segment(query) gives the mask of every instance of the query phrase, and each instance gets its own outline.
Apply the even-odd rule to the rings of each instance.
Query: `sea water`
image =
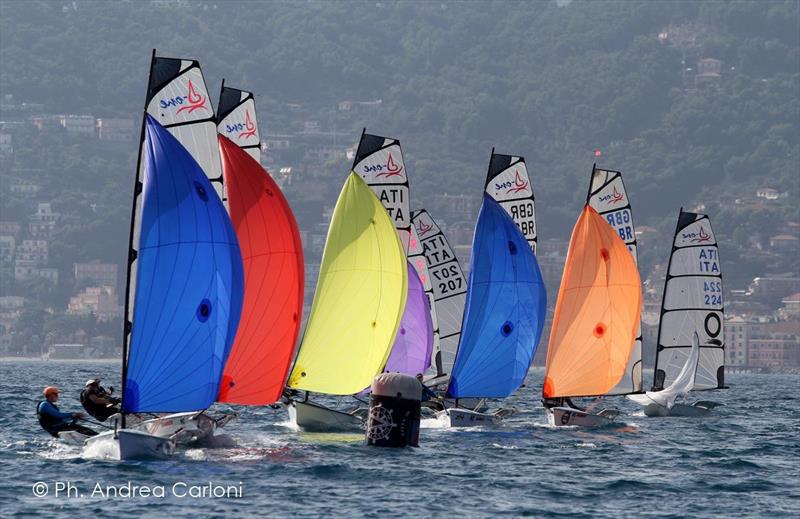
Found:
[[[697,397],[722,403],[711,418],[646,418],[636,405],[621,397],[606,400],[630,413],[616,425],[591,430],[548,427],[539,400],[543,371],[532,370],[527,386],[503,404],[518,410],[497,429],[447,429],[435,420],[425,420],[419,448],[391,449],[368,447],[360,434],[304,434],[289,427],[286,409],[219,406],[241,415],[222,430],[229,436],[227,447],[182,450],[168,461],[114,462],[112,445],[88,451],[52,440],[36,423],[35,404],[44,385],[56,385],[62,389],[60,408],[69,411],[79,410],[78,394],[86,379],[101,375],[104,385],[120,386],[118,362],[0,361],[0,517],[151,516],[155,517],[260,516],[445,516],[474,515],[691,517],[794,516],[800,514],[800,450],[798,443],[800,377],[785,375],[728,375],[729,390],[698,393]]]

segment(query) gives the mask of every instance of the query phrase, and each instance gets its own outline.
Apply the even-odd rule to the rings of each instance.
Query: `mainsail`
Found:
[[[642,300],[640,276],[632,256],[619,236],[596,211],[586,204],[573,230],[555,309],[548,350],[543,396],[549,398],[604,395],[609,392],[624,376],[639,325]]]
[[[438,318],[437,317],[432,285],[431,278],[424,252],[424,248],[419,237],[416,227],[412,225],[410,231],[409,247],[407,253],[408,262],[412,265],[424,288],[424,292],[428,300],[428,309],[431,317],[432,335],[432,347],[434,352],[438,352],[440,349]]]
[[[244,269],[244,301],[241,320],[231,354],[225,367],[218,401],[251,405],[265,405],[273,403],[280,398],[292,359],[301,321],[304,289],[303,251],[298,227],[290,206],[279,188],[269,175],[251,156],[229,139],[220,134],[219,142],[227,191],[231,221],[239,239]]]
[[[524,158],[520,157],[500,154],[495,153],[493,148],[485,185],[485,192],[501,205],[515,222],[535,253],[537,241],[537,229],[535,219],[534,194]]]
[[[450,374],[455,358],[460,336],[466,297],[466,282],[460,265],[453,250],[441,230],[425,209],[413,212],[411,220],[421,242],[429,271],[437,320],[439,328],[439,349],[434,351],[432,366],[437,377]]]
[[[677,399],[688,394],[694,387],[700,351],[698,334],[695,332],[692,337],[692,345],[690,353],[680,372],[669,386],[659,391],[648,391],[643,394],[629,394],[628,398],[642,405],[647,406],[651,404],[657,404],[669,410],[673,407]]]
[[[218,148],[216,142],[216,128],[213,109],[211,105],[202,72],[198,61],[158,57],[154,49],[152,55],[143,118],[136,178],[134,188],[129,239],[129,252],[127,261],[123,340],[123,391],[125,386],[128,353],[134,311],[138,266],[138,254],[144,169],[147,163],[145,144],[147,122],[145,116],[149,115],[170,132],[191,155],[211,182],[213,189],[220,198],[224,194]]]
[[[546,313],[546,292],[535,256],[525,237],[503,207],[485,193],[473,237],[466,305],[460,342],[447,393],[452,398],[475,397],[505,398],[515,392],[524,381],[541,335]]]
[[[144,147],[143,192],[135,194],[141,205],[137,270],[132,329],[124,370],[123,409],[124,413],[145,412],[174,412],[204,409],[213,403],[218,391],[220,378],[236,332],[242,304],[243,284],[242,262],[236,236],[221,201],[197,163],[182,145],[152,117],[147,114]]]
[[[724,317],[722,276],[717,242],[707,215],[681,211],[679,215],[665,282],[657,347],[653,390],[660,390],[672,383],[680,372],[691,352],[692,333],[698,332],[700,348],[694,390],[724,388],[724,338],[723,327]]]
[[[611,170],[599,169],[594,164],[586,202],[600,214],[618,234],[633,255],[634,261],[638,263],[637,242],[631,206],[624,184],[621,172]],[[641,392],[643,385],[641,324],[640,322],[633,350],[629,359],[625,374],[620,382],[606,394],[613,395]]]
[[[387,211],[399,235],[404,251],[408,250],[411,225],[409,203],[409,184],[399,140],[370,134],[363,131],[353,164],[353,170],[368,184]]]
[[[223,79],[217,112],[217,130],[219,134],[224,136],[244,150],[254,159],[256,163],[260,163],[261,150],[260,145],[260,137],[257,120],[254,95],[250,92],[225,86]]]
[[[428,300],[423,283],[412,265],[408,264],[408,281],[407,300],[404,313],[393,346],[384,371],[389,372],[397,372],[412,375],[425,372],[430,365],[433,342],[433,328]]]
[[[355,394],[367,387],[386,364],[405,306],[407,290],[407,264],[404,251],[392,221],[378,199],[363,180],[354,171],[347,179],[334,209],[320,268],[319,278],[305,334],[289,380],[289,388],[339,395]]]

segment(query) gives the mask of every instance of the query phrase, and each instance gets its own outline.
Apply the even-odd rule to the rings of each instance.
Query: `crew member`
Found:
[[[438,399],[438,395],[423,383],[423,375],[419,372],[416,377],[422,387],[422,394],[421,401],[423,402]]]
[[[76,419],[82,419],[85,415],[79,412],[71,413],[60,411],[56,404],[59,398],[59,391],[56,387],[48,386],[43,391],[45,400],[38,403],[36,410],[38,419],[41,427],[54,437],[58,437],[58,433],[64,431],[75,431],[88,436],[95,436],[97,432],[83,426],[74,423]]]
[[[101,422],[106,420],[110,416],[120,412],[120,399],[116,398],[112,396],[113,388],[110,387],[108,391],[100,385],[101,378],[94,378],[87,381],[80,395],[80,400],[85,410],[93,417]]]

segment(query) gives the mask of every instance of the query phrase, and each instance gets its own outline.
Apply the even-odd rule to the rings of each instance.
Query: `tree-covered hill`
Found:
[[[678,208],[705,203],[723,239],[727,269],[740,284],[753,273],[746,259],[751,243],[737,228],[768,235],[785,221],[798,221],[800,145],[800,16],[797,1],[571,1],[547,2],[471,1],[267,2],[197,1],[42,2],[6,0],[0,4],[0,92],[22,101],[41,103],[51,112],[139,117],[151,48],[166,56],[199,58],[212,91],[223,76],[230,84],[252,89],[258,96],[262,133],[287,131],[292,121],[281,107],[292,102],[329,111],[339,100],[382,100],[382,110],[335,129],[354,143],[362,126],[402,139],[416,206],[439,210],[441,193],[473,195],[476,213],[490,148],[524,155],[533,174],[541,237],[565,240],[583,202],[595,148],[603,151],[598,164],[625,172],[637,219],[666,232],[672,229]],[[101,202],[89,213],[66,201],[60,209],[77,221],[64,251],[81,255],[81,240],[91,237],[114,244],[123,243],[135,151],[118,147],[98,152],[96,144],[50,143],[40,148],[31,141],[17,142],[13,165],[4,162],[3,176],[31,160],[50,189]],[[748,202],[760,186],[788,192],[788,197],[756,212]],[[720,60],[718,76],[696,78],[698,59]],[[332,190],[340,182],[347,162],[319,164],[330,171]],[[650,263],[663,260],[667,245],[651,251]],[[3,212],[23,210],[4,200]],[[795,261],[772,266],[797,270]],[[290,193],[290,200],[304,204],[300,193]]]

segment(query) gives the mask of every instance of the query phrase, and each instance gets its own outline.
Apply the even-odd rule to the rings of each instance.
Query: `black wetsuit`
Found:
[[[80,401],[86,411],[94,418],[102,422],[108,419],[108,417],[120,412],[119,404],[119,400],[110,396],[105,389],[99,386],[94,385],[84,388],[80,395]],[[96,403],[91,400],[90,395],[108,399],[113,405],[101,404]]]
[[[65,413],[61,412],[56,405],[51,402],[45,400],[37,403],[36,411],[38,420],[41,426],[52,436],[58,438],[58,433],[65,431],[75,431],[88,436],[93,436],[98,434],[96,431],[74,423],[74,419],[70,413]]]

